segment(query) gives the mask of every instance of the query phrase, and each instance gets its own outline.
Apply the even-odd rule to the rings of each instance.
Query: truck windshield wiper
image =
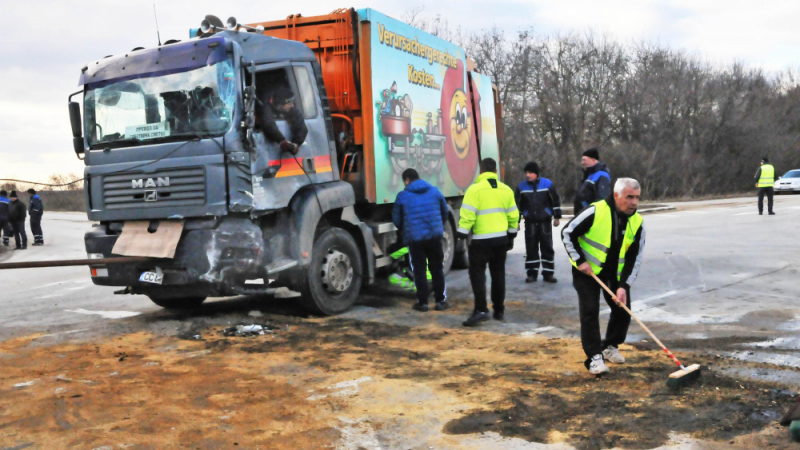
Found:
[[[142,140],[138,138],[130,137],[132,138],[125,138],[119,139],[112,141],[104,142],[104,144],[119,144],[134,143],[140,145],[144,144]]]

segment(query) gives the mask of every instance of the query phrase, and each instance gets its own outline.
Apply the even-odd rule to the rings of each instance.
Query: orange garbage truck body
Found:
[[[279,21],[252,23],[264,27],[266,35],[305,43],[314,52],[320,64],[328,99],[339,158],[341,178],[353,184],[358,199],[375,205],[391,204],[403,186],[401,175],[406,168],[415,168],[420,176],[439,188],[454,205],[460,204],[460,197],[477,176],[479,159],[490,157],[499,161],[500,151],[502,109],[490,78],[474,71],[464,49],[437,37],[371,9],[341,9],[327,15],[306,17],[298,14]]]

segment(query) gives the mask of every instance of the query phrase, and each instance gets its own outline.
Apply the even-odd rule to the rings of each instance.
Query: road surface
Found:
[[[644,264],[632,292],[633,309],[674,350],[707,365],[709,357],[729,362],[714,370],[717,374],[752,383],[768,382],[787,387],[800,382],[800,337],[800,306],[796,284],[800,264],[797,243],[800,227],[800,196],[776,196],[776,216],[757,216],[754,198],[673,204],[677,210],[645,215],[647,238]],[[260,316],[284,322],[287,330],[340,325],[369,333],[390,330],[442,330],[468,340],[470,335],[459,326],[473,308],[466,271],[453,271],[447,278],[448,297],[454,308],[443,313],[421,314],[411,310],[412,296],[371,287],[352,310],[336,318],[307,318],[291,298],[241,297],[210,300],[196,312],[179,314],[160,309],[143,296],[113,295],[114,288],[93,286],[86,267],[0,271],[0,343],[7,342],[6,350],[0,349],[0,358],[12,358],[32,348],[71,345],[109,345],[116,339],[128,340],[143,333],[156,339],[205,339],[208,328],[256,322]],[[574,368],[557,376],[582,377],[577,339],[578,332],[577,299],[571,284],[570,267],[562,245],[556,240],[556,284],[524,284],[524,244],[520,238],[508,258],[506,322],[489,322],[479,329],[479,336],[496,335],[499,343],[527,335],[565,344],[559,354],[568,355]],[[438,423],[423,436],[411,435],[408,428],[365,432],[358,421],[338,429],[342,448],[360,448],[354,442],[365,448],[396,448],[385,442],[398,442],[406,448],[428,448],[443,427],[463,439],[449,448],[514,448],[524,449],[589,448],[574,437],[561,444],[531,444],[527,441],[560,441],[551,431],[546,439],[514,429],[493,430],[500,434],[474,434],[474,424],[465,418],[460,422]],[[43,221],[46,246],[0,254],[0,260],[19,261],[84,258],[83,233],[92,226],[81,213],[47,213]],[[706,434],[712,441],[694,441],[674,435],[656,442],[688,448],[715,448],[712,442],[729,437],[725,434]],[[629,341],[638,348],[653,348],[638,326],[632,325]],[[303,374],[323,370],[329,377],[332,365],[315,360],[302,368]],[[761,409],[769,421],[730,434],[734,436],[764,428],[776,413]],[[628,448],[623,441],[611,440],[602,445]],[[25,436],[16,436],[11,444],[24,445]],[[293,341],[292,351],[309,350]],[[178,348],[183,341],[174,341],[163,348]],[[362,436],[348,444],[345,436]],[[4,410],[0,402],[0,432]],[[681,424],[676,422],[674,431],[684,431]],[[72,442],[95,442],[85,437]],[[464,341],[465,348],[477,343]],[[384,337],[388,349],[390,337]]]

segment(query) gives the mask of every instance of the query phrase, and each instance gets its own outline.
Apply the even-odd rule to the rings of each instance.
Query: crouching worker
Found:
[[[411,266],[408,247],[404,247],[388,255],[392,258],[391,273],[388,279],[390,284],[412,292],[416,293],[417,289],[414,282],[414,275]],[[432,281],[432,276],[428,269],[426,276],[428,282]]]
[[[614,187],[613,196],[593,203],[572,219],[562,230],[562,239],[572,264],[573,285],[578,294],[582,345],[587,358],[584,364],[592,374],[598,375],[609,372],[605,360],[621,365],[625,360],[617,348],[625,341],[631,318],[600,286],[590,275],[594,274],[616,293],[618,301],[623,302],[630,308],[630,287],[637,277],[641,265],[645,242],[645,234],[642,217],[637,211],[640,194],[639,182],[630,178],[619,178]],[[601,340],[599,320],[599,298],[601,290],[611,310],[605,340]]]
[[[443,246],[444,224],[448,219],[448,206],[441,192],[434,186],[420,178],[416,170],[407,168],[401,175],[406,188],[397,195],[392,214],[392,220],[402,237],[404,243],[408,248],[418,301],[413,308],[422,312],[428,311],[429,289],[426,273],[430,271],[436,305],[435,309],[440,311],[449,308],[446,299],[446,288],[443,269],[444,253]]]

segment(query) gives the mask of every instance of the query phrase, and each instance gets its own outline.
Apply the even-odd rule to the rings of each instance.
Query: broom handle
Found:
[[[618,301],[617,296],[592,272],[592,276],[608,294],[612,296],[613,300],[621,307],[638,323],[641,328],[645,330],[648,334],[665,352],[681,369],[685,368],[684,366],[672,353],[649,329],[644,323],[636,317],[626,305]]]

